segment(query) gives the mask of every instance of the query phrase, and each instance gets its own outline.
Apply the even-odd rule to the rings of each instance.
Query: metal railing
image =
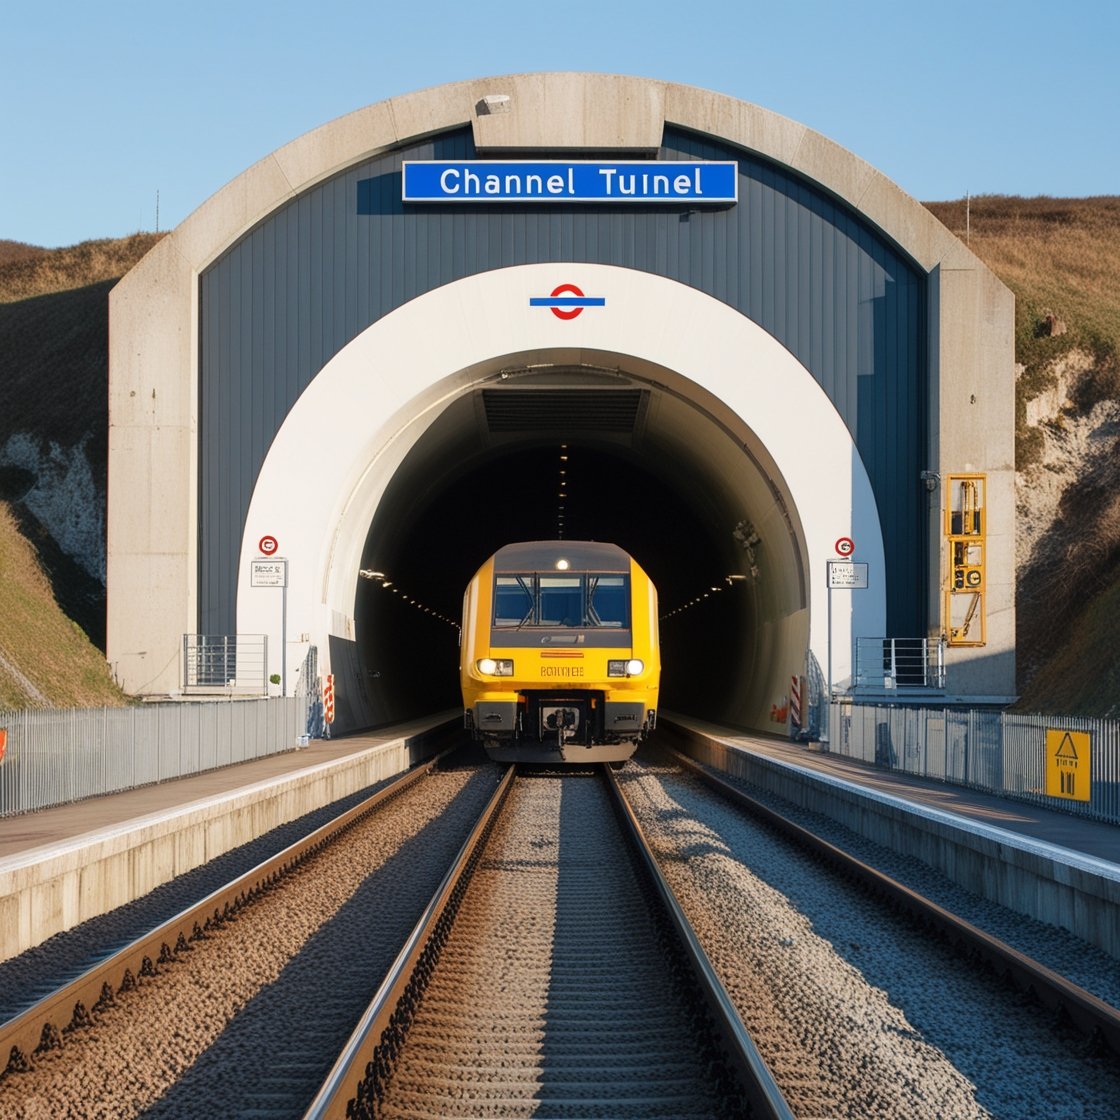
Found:
[[[945,688],[945,673],[944,640],[939,638],[856,638],[856,660],[853,682],[855,688],[874,690],[915,688],[940,689]]]
[[[882,767],[987,791],[1091,819],[1120,823],[1120,721],[1010,713],[994,710],[855,703],[843,699],[830,704],[828,750]],[[1088,732],[1090,739],[1090,797],[1086,802],[1052,796],[1046,793],[1047,731]]]
[[[0,713],[0,728],[7,730],[5,754],[0,762],[0,817],[16,814],[167,780],[294,749],[307,740],[309,697],[305,695],[285,698],[161,703],[134,708],[21,710]]]
[[[268,635],[211,635],[183,634],[183,689],[188,693],[206,693],[225,692],[233,694],[266,696],[268,692]]]

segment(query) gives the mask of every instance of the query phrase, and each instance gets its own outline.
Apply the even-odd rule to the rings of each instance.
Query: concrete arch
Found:
[[[264,532],[276,534],[289,561],[288,627],[325,651],[331,637],[353,641],[355,585],[366,537],[385,489],[411,447],[449,401],[497,381],[511,359],[541,365],[615,362],[638,381],[647,368],[675,381],[674,390],[702,406],[721,401],[726,420],[766,460],[782,505],[794,514],[788,526],[775,502],[756,526],[776,566],[805,571],[805,586],[787,584],[766,624],[778,635],[765,681],[754,684],[755,709],[739,716],[762,727],[766,718],[764,698],[784,694],[790,675],[804,672],[806,643],[821,667],[831,664],[835,681],[848,683],[853,638],[884,633],[886,580],[881,527],[872,488],[846,426],[814,378],[786,349],[750,320],[701,292],[651,274],[607,266],[569,266],[564,281],[606,298],[606,307],[565,323],[528,301],[556,286],[558,273],[553,265],[529,265],[480,274],[435,290],[381,319],[335,356],[300,397],[277,434],[258,478],[241,544],[240,572],[246,573]],[[842,535],[859,541],[857,558],[870,564],[868,591],[834,593],[830,658],[824,565]],[[238,590],[238,632],[270,634],[270,648],[280,642],[275,591],[250,587],[243,577]],[[340,698],[361,688],[339,664],[336,685]],[[812,454],[806,454],[801,423],[814,433]],[[499,491],[480,500],[502,500]]]
[[[985,471],[988,476],[988,649],[953,651],[949,671],[956,690],[992,695],[1012,690],[1014,647],[1014,541],[1013,304],[1010,294],[964,245],[878,171],[813,130],[753,105],[712,92],[665,82],[613,75],[558,73],[484,78],[425,90],[369,106],[313,130],[260,161],[208,200],[157,246],[113,291],[110,302],[110,445],[108,532],[108,657],[125,687],[144,694],[176,690],[181,636],[197,628],[198,328],[198,287],[200,272],[278,207],[349,166],[418,138],[469,125],[478,151],[655,151],[667,124],[714,137],[761,155],[812,181],[877,226],[928,274],[929,470]],[[945,558],[932,548],[928,559],[929,617],[937,621]],[[490,114],[483,99],[493,93],[508,95],[508,112]],[[930,539],[938,539],[938,493],[929,516]]]

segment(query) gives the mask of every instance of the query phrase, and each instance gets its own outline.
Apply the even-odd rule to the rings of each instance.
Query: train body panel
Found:
[[[624,761],[655,723],[660,673],[656,591],[641,567],[619,547],[598,542],[554,541],[514,544],[501,549],[480,568],[465,592],[460,673],[466,724],[492,757],[501,761],[558,762]]]

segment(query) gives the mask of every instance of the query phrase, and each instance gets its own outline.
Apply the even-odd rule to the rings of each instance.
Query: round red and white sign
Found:
[[[854,552],[855,544],[852,538],[845,536],[838,539],[835,543],[835,550],[838,555],[844,558],[850,557]]]
[[[258,543],[259,551],[265,556],[273,556],[278,550],[278,541],[273,535],[264,535]]]

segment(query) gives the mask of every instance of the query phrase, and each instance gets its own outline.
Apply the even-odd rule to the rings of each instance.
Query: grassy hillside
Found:
[[[1021,367],[1018,383],[1016,457],[1019,474],[1020,560],[1016,595],[1021,710],[1120,717],[1120,546],[1120,196],[1080,199],[985,197],[972,198],[967,219],[965,201],[929,204],[929,209],[973,250],[1016,294],[1016,358]],[[1035,424],[1028,423],[1028,407],[1049,392],[1054,401]]]
[[[112,681],[103,657],[105,600],[102,578],[59,545],[58,520],[88,520],[94,527],[103,524],[107,456],[108,290],[158,239],[155,235],[137,235],[122,240],[89,242],[68,249],[48,250],[0,240],[0,707],[120,704],[125,699]],[[65,495],[44,495],[43,491],[63,484],[76,465],[84,465],[90,488],[75,500],[95,503],[99,509],[65,510]]]
[[[1054,384],[1056,362],[1076,349],[1093,354],[1095,374],[1079,390],[1080,396],[1074,403],[1085,409],[1103,397],[1120,397],[1120,196],[1069,199],[980,196],[969,201],[926,204],[932,213],[963,240],[1011,288],[1016,297],[1016,359],[1024,368],[1020,379],[1017,422],[1017,467],[1023,468],[1038,460],[1044,433],[1026,428],[1024,403]],[[1047,316],[1056,316],[1065,332],[1049,334]]]
[[[58,606],[34,548],[21,533],[8,502],[0,502],[0,703],[0,708],[48,707],[122,705],[127,699],[111,681],[102,654]]]

